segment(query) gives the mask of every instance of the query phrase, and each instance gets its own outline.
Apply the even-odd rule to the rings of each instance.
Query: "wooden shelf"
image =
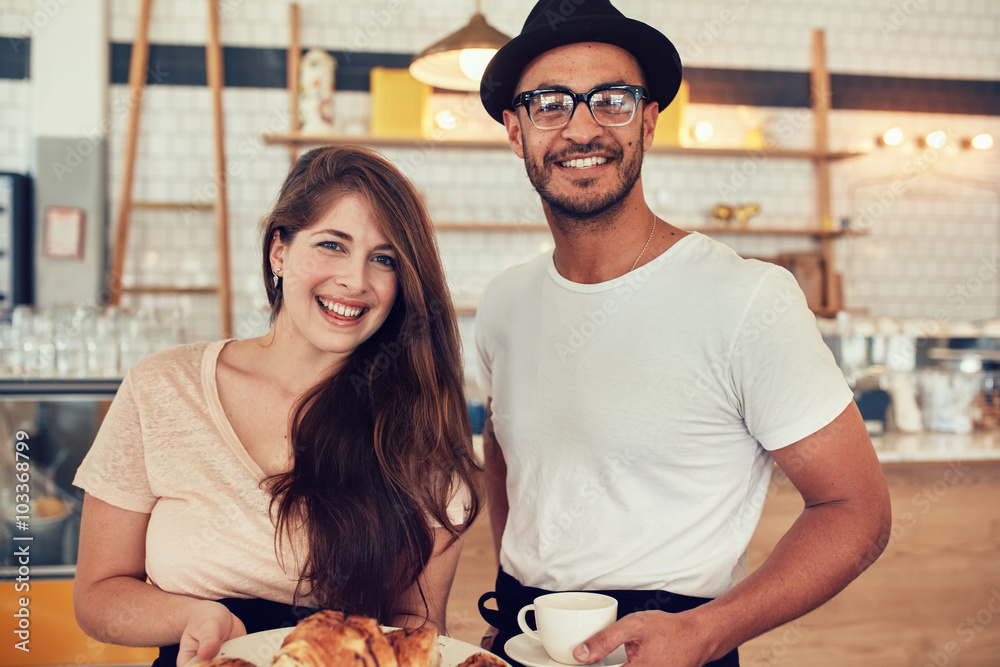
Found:
[[[477,306],[470,304],[455,304],[454,308],[457,316],[474,316],[477,311]],[[812,312],[819,317],[834,317],[841,311],[822,309],[814,309]]]
[[[457,316],[472,316],[476,314],[477,310],[477,306],[473,304],[454,304],[455,311]],[[839,311],[829,309],[819,308],[812,311],[817,317],[835,317]]]
[[[438,146],[463,149],[497,149],[504,148],[510,150],[507,143],[494,140],[439,140],[420,138],[410,138],[361,135],[304,135],[297,133],[263,133],[262,138],[266,144],[274,145],[293,146],[302,148],[318,146],[356,144],[378,147],[416,147]]]
[[[549,226],[544,223],[477,223],[455,222],[438,222],[433,225],[437,231],[458,232],[506,232],[510,233],[519,232],[537,233],[538,232],[550,232]]]
[[[862,236],[866,232],[853,230],[823,230],[812,228],[791,229],[785,228],[759,228],[755,227],[743,228],[709,227],[698,227],[696,228],[686,228],[685,231],[697,232],[708,235],[781,236],[788,236],[818,238],[835,238],[849,236]],[[511,233],[524,232],[531,233],[546,232],[550,231],[548,225],[543,223],[477,223],[455,222],[437,222],[434,226],[438,232],[480,232]]]
[[[711,148],[658,146],[654,146],[647,152],[657,154],[712,157],[770,157],[786,159],[835,161],[862,156],[867,153],[856,151],[822,152],[811,150],[779,149],[758,149],[754,150],[737,148]]]
[[[189,287],[171,286],[124,286],[120,288],[121,293],[140,294],[177,295],[186,294],[201,294],[206,295],[219,293],[219,288],[210,286],[193,286]]]
[[[304,135],[297,133],[263,133],[262,138],[266,144],[303,148],[316,146],[356,144],[378,147],[434,147],[482,150],[509,150],[509,144],[494,140],[463,140],[387,137],[364,135]],[[787,159],[835,161],[861,156],[864,152],[820,152],[812,150],[768,149],[751,150],[738,148],[706,148],[675,146],[654,146],[646,154],[712,157],[762,157]]]
[[[686,231],[695,231],[707,235],[750,235],[773,236],[793,236],[817,238],[835,238],[849,236],[862,236],[866,232],[854,230],[826,230],[816,229],[756,228],[752,227],[747,228],[705,227],[703,228],[690,228]]]

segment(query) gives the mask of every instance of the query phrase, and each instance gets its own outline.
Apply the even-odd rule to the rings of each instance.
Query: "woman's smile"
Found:
[[[336,324],[344,325],[355,324],[371,309],[364,305],[354,305],[332,298],[317,296],[316,300],[325,316],[329,317]]]

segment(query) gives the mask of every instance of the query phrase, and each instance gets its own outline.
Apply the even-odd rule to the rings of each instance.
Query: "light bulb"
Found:
[[[944,147],[947,142],[947,138],[944,132],[940,131],[935,131],[930,133],[923,138],[923,144],[931,148],[939,149]]]
[[[714,130],[712,124],[707,121],[701,121],[695,125],[692,131],[693,136],[697,141],[702,142],[708,141],[712,137]]]
[[[879,140],[879,143],[886,146],[898,146],[903,142],[904,138],[903,131],[898,127],[894,127],[885,131]]]
[[[439,128],[448,131],[455,129],[457,125],[457,120],[454,114],[449,110],[443,110],[435,114],[435,122]]]
[[[476,81],[480,81],[488,64],[496,52],[496,49],[482,48],[472,48],[468,49],[462,49],[459,55],[459,65],[462,72],[470,79]]]
[[[993,147],[993,138],[991,134],[987,133],[983,133],[973,137],[969,142],[969,144],[972,148],[980,150],[987,150]]]

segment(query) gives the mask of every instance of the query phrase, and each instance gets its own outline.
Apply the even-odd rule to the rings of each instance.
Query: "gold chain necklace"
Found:
[[[636,267],[644,254],[650,243],[653,237],[657,221],[655,214],[654,219],[650,234],[648,239],[642,250],[636,259],[629,271],[633,271]]]

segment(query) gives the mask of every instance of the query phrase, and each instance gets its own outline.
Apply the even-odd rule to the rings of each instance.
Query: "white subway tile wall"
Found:
[[[43,28],[48,19],[44,12],[36,12],[35,0],[0,0],[0,35],[7,37],[29,37],[37,30]]]
[[[684,62],[692,66],[806,71],[810,63],[810,33],[815,28],[826,29],[830,69],[837,72],[947,78],[1000,79],[1000,6],[992,0],[703,0],[697,3],[656,0],[619,0],[614,4],[629,16],[656,25],[673,39]],[[463,0],[308,0],[299,2],[303,19],[300,33],[303,45],[346,50],[411,53],[424,49],[438,35],[443,36],[465,25],[474,10],[474,3]],[[261,0],[220,0],[221,36],[226,45],[284,47],[288,41],[287,3]],[[174,0],[154,5],[150,37],[153,42],[177,44],[204,44],[206,4],[201,0]],[[494,27],[512,36],[519,31],[535,0],[484,0],[481,10]],[[131,0],[110,0],[112,40],[129,42],[133,38],[138,3]],[[4,0],[0,6],[11,5],[14,15],[30,13],[33,2]]]
[[[10,80],[0,79],[0,171],[24,173],[28,169],[29,157],[29,136],[31,100],[31,88],[29,80]]]
[[[870,151],[867,156],[836,162],[832,169],[833,221],[867,233],[835,242],[847,306],[871,314],[951,322],[1000,318],[996,254],[1000,231],[1000,150],[960,150],[960,139],[986,131],[1000,138],[1000,117],[834,110],[829,120],[832,149]],[[617,0],[624,13],[651,22],[673,38],[688,66],[806,71],[810,67],[811,31],[824,27],[831,72],[936,78],[1000,80],[1000,4],[991,0],[747,0],[688,2]],[[545,221],[520,160],[505,150],[460,150],[430,143],[383,150],[416,183],[435,222],[511,223],[511,233],[441,231],[439,244],[456,304],[474,305],[483,286],[495,273],[551,247],[551,235],[517,227]],[[643,182],[648,202],[658,214],[681,227],[707,227],[714,204],[759,204],[761,209],[750,225],[771,228],[816,228],[815,185],[811,161],[778,158],[767,152],[746,158],[646,156]],[[286,147],[263,145],[260,134],[288,128],[287,95],[284,90],[228,88],[224,94],[235,334],[244,338],[265,330],[268,322],[261,283],[258,223],[273,201],[290,163]],[[152,85],[144,99],[135,198],[207,202],[214,198],[210,102],[206,88]],[[465,24],[474,6],[462,0],[340,0],[301,3],[301,44],[336,50],[412,53]],[[125,281],[194,285],[214,284],[216,262],[212,213],[185,211],[178,213],[136,213]],[[709,146],[738,146],[748,128],[760,127],[783,148],[809,149],[813,140],[812,116],[798,109],[751,109],[693,104],[686,111],[686,124],[708,119],[716,128]],[[287,4],[257,0],[220,0],[222,39],[226,45],[285,48],[289,34]],[[17,171],[29,168],[30,81],[0,81],[0,167]],[[205,39],[205,2],[198,0],[155,3],[150,39],[155,43],[202,45]],[[109,196],[112,222],[118,209],[128,90],[112,85]],[[745,256],[770,257],[782,252],[815,249],[810,237],[720,237]],[[220,332],[211,297],[186,297],[173,300],[185,309],[187,338],[215,338]],[[368,130],[369,94],[341,91],[336,98],[337,132],[362,135]],[[492,25],[512,35],[518,33],[533,0],[484,0],[482,8]],[[133,40],[137,2],[110,0],[112,42]],[[18,37],[35,4],[0,0],[4,13],[0,33]],[[469,126],[499,133],[472,97],[462,108]],[[919,147],[915,138],[939,128],[952,138],[943,151]],[[890,126],[900,126],[908,139],[897,148],[878,147],[873,140]],[[460,317],[469,374],[474,371],[471,316]]]
[[[29,159],[29,140],[31,124],[31,91],[30,80],[0,79],[0,171],[23,173],[28,171]],[[29,38],[36,30],[41,28],[44,17],[35,17],[35,4],[33,0],[0,0],[0,37]],[[0,58],[22,55],[16,53],[4,53]]]

